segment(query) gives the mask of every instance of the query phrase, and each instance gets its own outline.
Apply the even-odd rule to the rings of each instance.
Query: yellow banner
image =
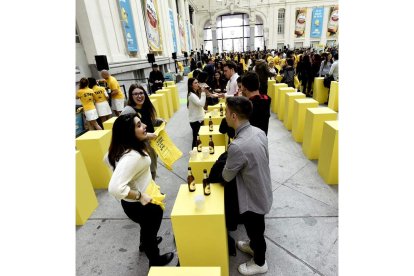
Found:
[[[172,170],[172,166],[182,155],[182,153],[175,145],[171,140],[165,130],[165,122],[154,132],[158,137],[154,140],[150,140],[150,144],[169,170]]]

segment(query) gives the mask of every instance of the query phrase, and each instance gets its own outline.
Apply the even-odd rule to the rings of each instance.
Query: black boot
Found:
[[[174,253],[170,252],[165,254],[164,254],[154,258],[154,259],[149,261],[149,266],[164,266],[170,262],[174,257]]]
[[[141,240],[139,247],[139,251],[142,252],[144,251],[144,248]],[[157,236],[157,244],[160,244],[162,240],[162,237],[161,236]]]

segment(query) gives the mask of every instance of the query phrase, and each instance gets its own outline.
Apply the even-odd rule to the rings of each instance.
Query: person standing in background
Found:
[[[101,76],[107,83],[107,84],[111,91],[110,94],[111,96],[111,100],[112,110],[114,110],[116,116],[119,116],[122,111],[124,107],[124,102],[125,98],[120,88],[120,86],[116,78],[110,75],[110,73],[106,70],[102,70],[101,72]]]
[[[163,73],[160,70],[159,72],[159,67],[158,65],[154,63],[152,66],[152,70],[149,75],[149,81],[148,79],[151,89],[151,93],[155,93],[157,90],[162,89],[163,85],[163,83],[165,80]]]
[[[88,87],[89,83],[87,79],[85,78],[81,78],[79,84],[79,90],[78,90],[76,95],[76,99],[80,99],[84,112],[86,119],[92,126],[95,130],[102,130],[102,129],[99,125],[96,120],[98,119],[98,114],[94,104],[94,94],[93,90]]]
[[[223,71],[226,78],[228,80],[226,88],[226,92],[225,97],[231,97],[235,95],[238,91],[237,81],[236,81],[239,76],[236,72],[237,66],[234,62],[230,61],[227,61],[223,68]]]
[[[109,96],[108,95],[104,87],[98,86],[97,82],[95,78],[88,78],[89,86],[89,88],[93,90],[94,94],[95,105],[99,116],[102,123],[109,119],[112,114],[112,111],[107,100]]]
[[[206,102],[206,93],[200,86],[197,79],[193,78],[188,78],[188,85],[187,104],[189,121],[193,136],[192,143],[192,148],[196,147],[198,133],[201,126],[204,122],[204,106]]]

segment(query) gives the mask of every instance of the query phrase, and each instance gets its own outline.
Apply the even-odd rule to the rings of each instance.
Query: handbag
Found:
[[[333,75],[326,75],[324,78],[323,83],[326,88],[330,88],[331,82],[331,81],[335,80],[334,79]]]

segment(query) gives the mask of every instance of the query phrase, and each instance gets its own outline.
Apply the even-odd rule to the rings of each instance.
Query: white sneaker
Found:
[[[250,256],[254,256],[254,252],[251,248],[250,245],[250,241],[248,240],[246,241],[238,241],[237,244],[238,249],[243,252],[252,255]]]
[[[253,275],[257,274],[266,273],[268,270],[268,268],[266,260],[263,266],[256,265],[252,257],[252,259],[247,262],[240,265],[239,264],[238,271],[243,275]]]

